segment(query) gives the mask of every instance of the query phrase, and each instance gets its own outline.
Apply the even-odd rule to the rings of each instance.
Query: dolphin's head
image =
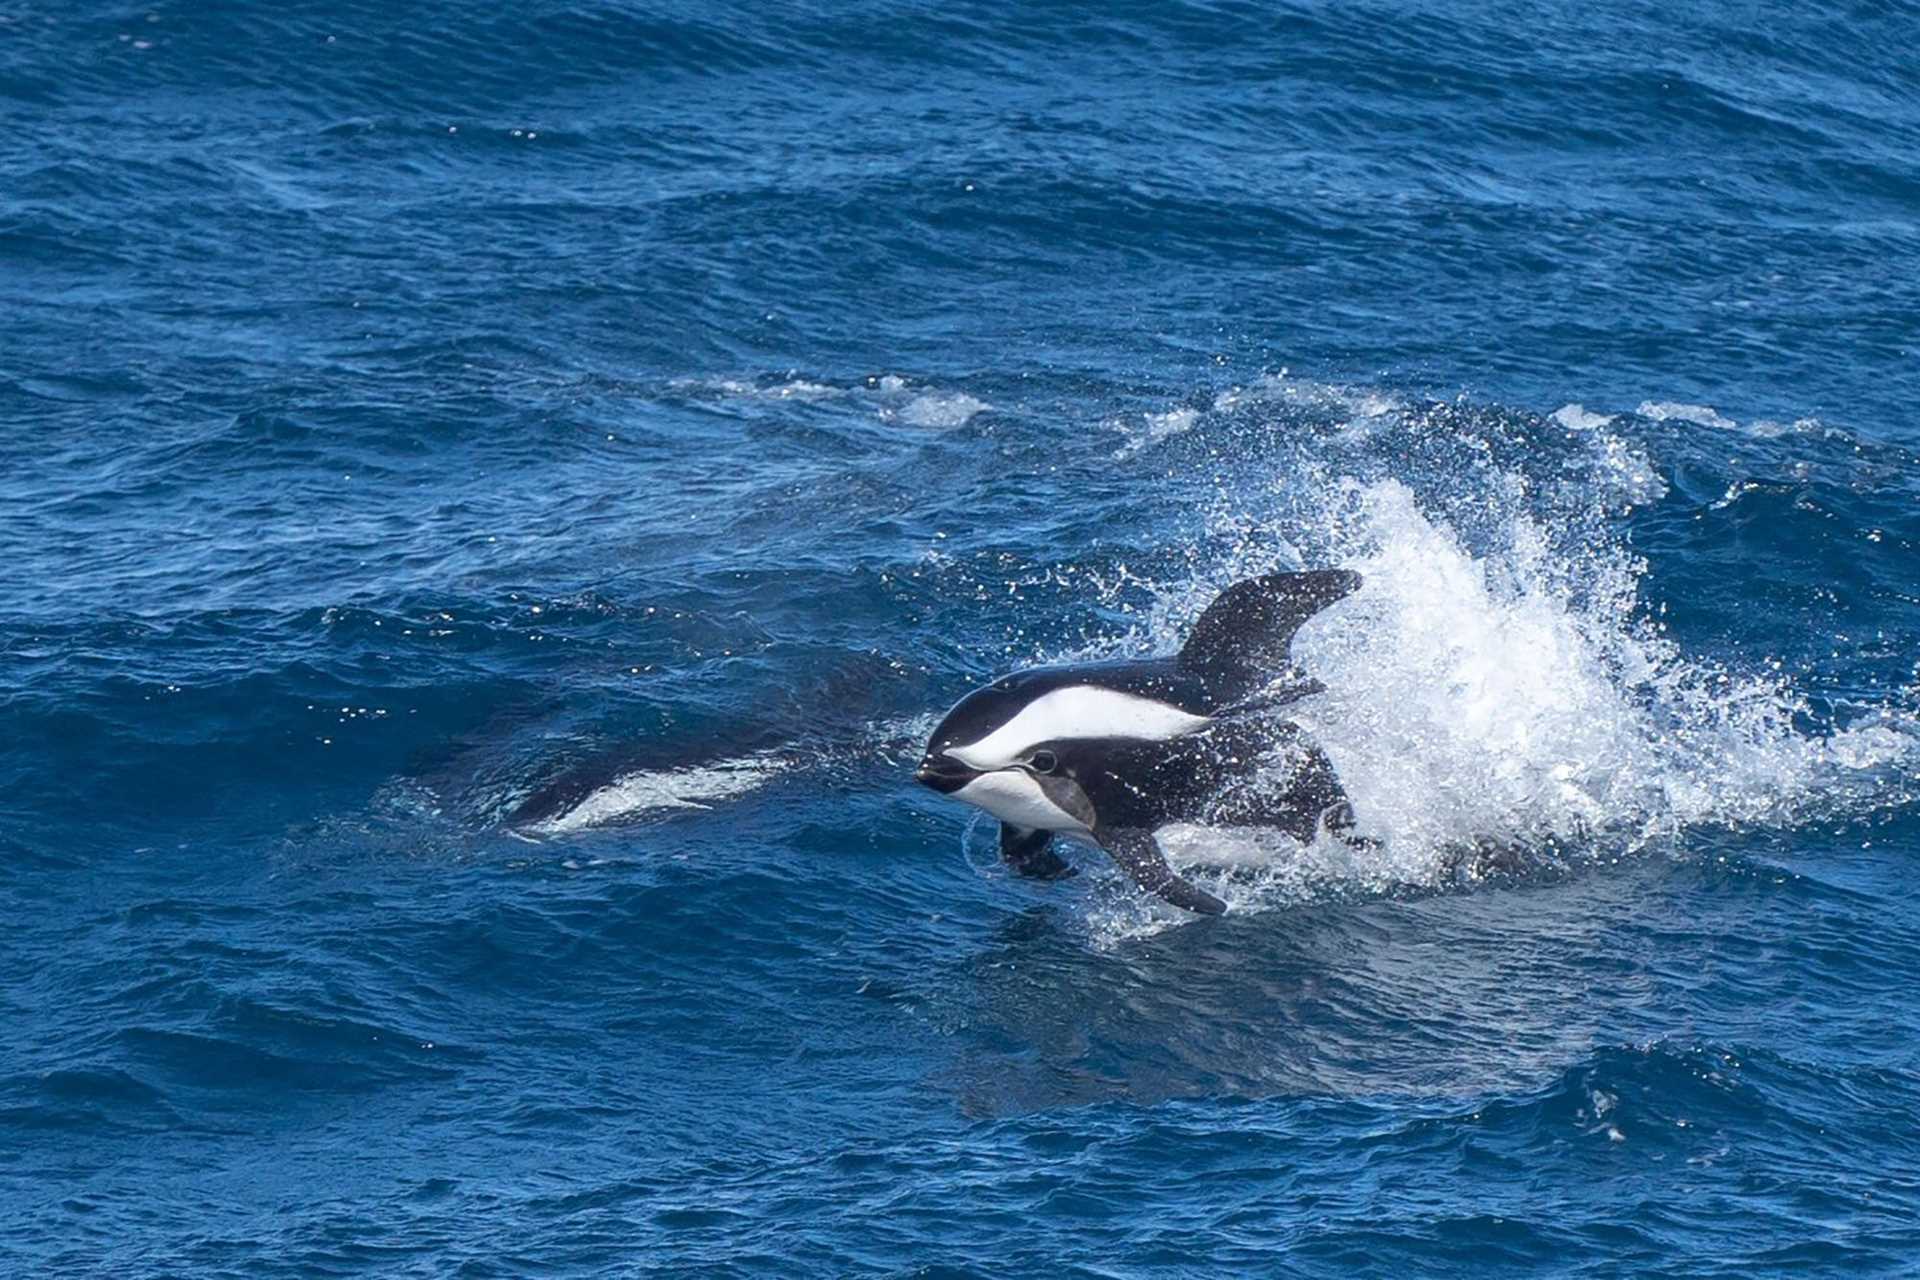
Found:
[[[976,805],[1015,826],[1074,833],[1092,832],[1098,817],[1081,780],[1114,738],[1165,738],[1192,731],[1208,721],[1160,701],[1089,682],[1071,671],[1040,669],[1003,677],[963,697],[935,729],[914,777],[926,786]]]
[[[1017,674],[967,694],[947,715],[933,733],[914,777],[924,785],[974,805],[1015,826],[1065,832],[1089,832],[1095,819],[1091,803],[1074,776],[1072,743],[1056,736],[1059,724],[1043,724],[1029,713],[1035,701]]]

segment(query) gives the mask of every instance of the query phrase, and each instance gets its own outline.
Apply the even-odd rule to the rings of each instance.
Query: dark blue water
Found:
[[[1910,1274],[1920,1253],[1920,418],[1920,15],[1908,4],[1171,4],[1120,13],[1070,5],[60,3],[9,0],[0,15],[0,1272],[113,1276]],[[1301,634],[1299,651],[1329,690],[1300,713],[1345,779],[1371,850],[1196,828],[1167,841],[1234,910],[1200,923],[1143,900],[1097,853],[1058,886],[1013,880],[960,807],[907,781],[924,733],[973,682],[1023,662],[1171,649],[1215,590],[1251,572],[1329,562],[1359,567],[1368,586]],[[1507,851],[1488,875],[1457,856],[1475,841]]]

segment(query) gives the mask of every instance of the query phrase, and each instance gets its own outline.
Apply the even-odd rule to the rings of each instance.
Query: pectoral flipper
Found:
[[[1226,904],[1179,875],[1169,864],[1151,832],[1140,828],[1099,829],[1094,833],[1100,844],[1140,887],[1183,909],[1200,914],[1218,915],[1226,912]]]
[[[1000,840],[1001,857],[1008,867],[1020,876],[1046,880],[1062,879],[1075,874],[1075,868],[1051,848],[1054,833],[1043,829],[1027,828],[1002,822]]]

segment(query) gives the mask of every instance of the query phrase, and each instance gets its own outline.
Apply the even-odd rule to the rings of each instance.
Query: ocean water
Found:
[[[1920,16],[1910,4],[1059,4],[103,3],[3,0],[0,50],[0,1273],[22,1276],[1910,1276],[1920,1262]],[[1269,833],[1182,828],[1167,842],[1233,910],[1200,922],[1143,899],[1096,853],[1071,882],[1034,886],[998,867],[988,826],[908,779],[926,731],[973,684],[1024,663],[1171,650],[1215,590],[1256,571],[1352,565],[1367,586],[1302,632],[1297,651],[1328,689],[1299,712],[1346,782],[1371,849],[1296,845]]]

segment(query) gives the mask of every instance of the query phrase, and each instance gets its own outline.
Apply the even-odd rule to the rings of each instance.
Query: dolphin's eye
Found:
[[[1049,750],[1043,749],[1035,752],[1029,757],[1028,764],[1032,771],[1039,774],[1052,774],[1057,767],[1058,762],[1054,753]]]

